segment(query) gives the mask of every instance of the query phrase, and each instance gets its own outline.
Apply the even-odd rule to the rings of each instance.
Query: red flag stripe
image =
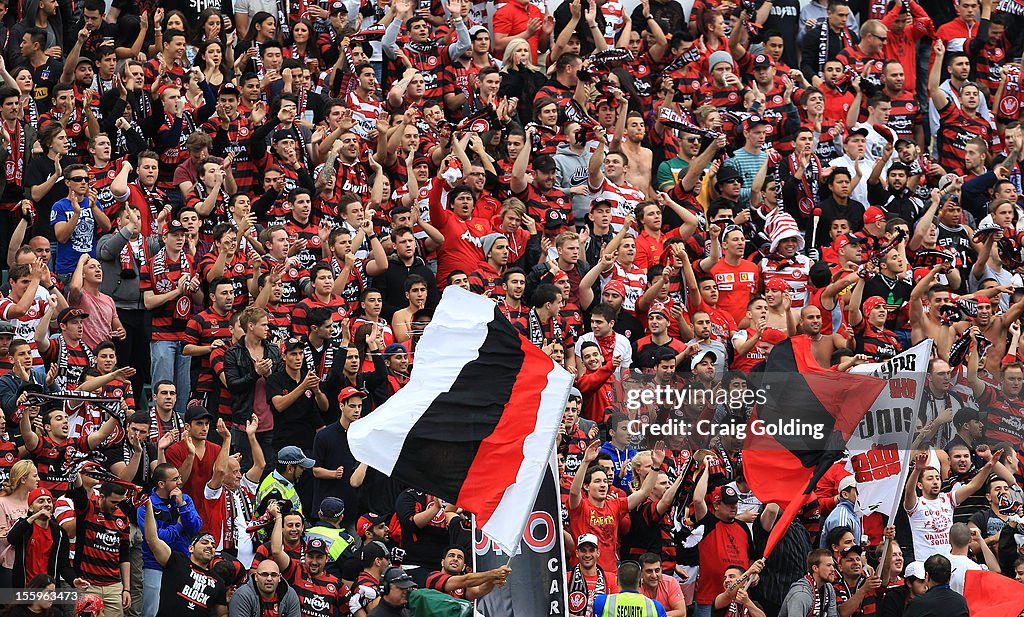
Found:
[[[457,504],[476,515],[479,526],[484,526],[499,504],[504,494],[495,491],[495,487],[509,487],[516,483],[517,476],[524,462],[524,442],[535,430],[542,392],[547,386],[550,360],[539,348],[520,337],[521,348],[524,354],[522,368],[494,431],[480,443],[460,492]]]

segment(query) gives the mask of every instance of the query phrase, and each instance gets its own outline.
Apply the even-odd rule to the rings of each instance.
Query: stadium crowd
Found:
[[[674,0],[506,0],[345,0],[125,1],[0,0],[0,259],[4,263],[0,321],[0,588],[80,589],[79,615],[140,616],[374,617],[407,614],[409,590],[420,586],[472,600],[508,583],[509,567],[474,573],[469,518],[462,510],[355,461],[347,445],[347,428],[407,385],[420,339],[445,286],[459,286],[492,299],[518,331],[576,376],[556,445],[562,481],[569,615],[588,616],[621,586],[638,589],[670,617],[967,616],[963,573],[982,567],[1024,583],[1024,344],[1024,239],[1021,4],[1015,0],[853,0],[699,0],[688,10]],[[923,435],[894,520],[856,512],[857,483],[841,461],[829,469],[772,554],[761,558],[780,506],[760,503],[744,479],[742,441],[735,432],[650,443],[631,428],[686,417],[733,428],[749,420],[751,382],[775,344],[804,338],[820,368],[838,371],[893,357],[921,341],[933,341],[922,408],[912,423]],[[681,408],[627,404],[633,391],[666,387],[690,396]],[[62,615],[62,608],[43,600],[4,609],[18,617]]]

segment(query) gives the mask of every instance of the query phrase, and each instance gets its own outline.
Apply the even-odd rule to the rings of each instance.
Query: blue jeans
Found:
[[[162,571],[147,568],[143,570],[143,594],[142,617],[155,617],[159,608],[162,577]]]
[[[695,617],[711,617],[712,613],[712,605],[706,604],[699,604],[698,602],[696,610]]]
[[[190,395],[191,380],[190,371],[192,358],[181,353],[182,345],[179,341],[150,341],[151,359],[151,383],[155,384],[163,380],[170,380],[175,384],[177,398],[175,409],[180,416],[184,415]]]

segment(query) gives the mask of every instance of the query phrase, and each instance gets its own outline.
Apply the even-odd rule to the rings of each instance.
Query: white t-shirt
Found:
[[[615,339],[613,354],[621,356],[622,360],[620,367],[616,369],[614,374],[616,378],[621,378],[621,370],[630,368],[632,361],[632,348],[628,338],[618,333],[614,333]],[[576,356],[582,357],[581,348],[585,342],[597,342],[596,336],[591,332],[587,332],[577,338],[575,345]],[[609,361],[612,358],[604,358],[605,362]]]
[[[986,566],[976,563],[968,557],[963,555],[954,555],[946,553],[946,556],[951,563],[952,571],[950,582],[950,588],[958,593],[963,594],[965,581],[966,572],[972,570],[987,570]]]
[[[922,562],[934,554],[946,554],[950,553],[949,532],[954,521],[953,516],[954,509],[957,504],[953,492],[939,494],[938,498],[930,500],[918,496],[915,506],[907,512],[913,537],[915,559]]]

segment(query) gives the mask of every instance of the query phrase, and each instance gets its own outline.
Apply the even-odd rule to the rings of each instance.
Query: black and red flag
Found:
[[[765,552],[766,557],[811,495],[816,484],[828,469],[841,457],[852,434],[887,382],[878,378],[822,369],[813,357],[810,338],[799,336],[777,343],[767,358],[759,386],[765,402],[758,405],[751,417],[743,450],[744,475],[755,496],[763,503],[777,502],[785,511],[771,532]]]
[[[551,456],[573,377],[517,331],[492,300],[449,285],[417,348],[416,364],[408,383],[371,414],[352,423],[347,435],[354,458],[410,486],[474,513],[479,528],[508,553],[513,555],[526,525]]]
[[[963,595],[967,602],[971,617],[1018,617],[1024,610],[1024,585],[1005,575],[983,570],[968,570],[965,574]]]

